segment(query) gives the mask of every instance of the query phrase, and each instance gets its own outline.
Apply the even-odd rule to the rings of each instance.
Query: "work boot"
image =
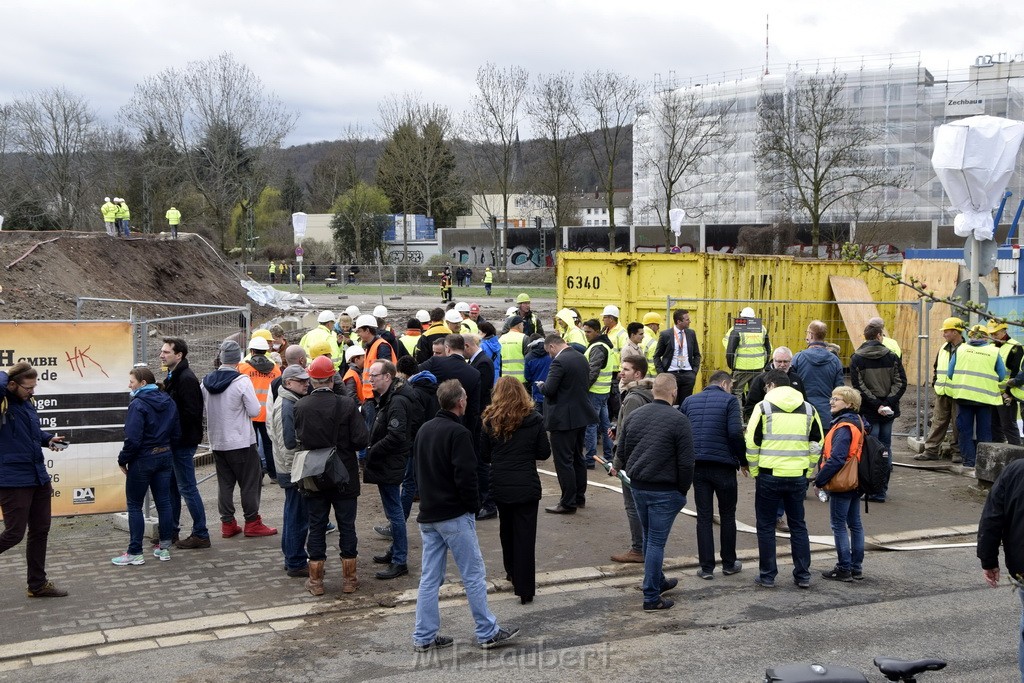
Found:
[[[644,556],[642,552],[639,552],[631,548],[631,549],[621,554],[613,555],[609,558],[616,563],[644,563]]]
[[[343,573],[343,593],[347,594],[356,592],[359,582],[357,575],[357,558],[341,558]]]
[[[222,522],[222,538],[230,538],[237,535],[243,531],[234,518],[233,518],[228,521]]]
[[[275,535],[278,533],[277,529],[266,526],[262,521],[261,517],[257,516],[256,518],[245,523],[244,534],[247,537],[259,537]]]
[[[324,595],[324,584],[325,560],[315,561],[309,560],[308,567],[309,577],[305,583],[305,589],[314,596],[320,596]]]

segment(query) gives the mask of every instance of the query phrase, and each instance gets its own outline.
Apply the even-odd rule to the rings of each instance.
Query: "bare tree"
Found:
[[[528,71],[516,66],[501,69],[490,62],[478,69],[476,79],[478,93],[472,98],[471,109],[465,120],[465,138],[476,146],[469,156],[474,188],[480,194],[487,194],[490,188],[501,197],[500,211],[492,214],[500,218],[501,228],[507,228],[509,197],[516,190],[519,146],[518,130],[521,119],[521,111],[529,83]],[[499,253],[499,221],[491,221],[494,252]],[[500,254],[498,262],[501,267],[507,267],[505,254]]]
[[[296,118],[275,95],[266,93],[262,83],[246,66],[235,61],[231,54],[225,53],[215,58],[191,62],[182,70],[171,68],[147,79],[137,86],[131,102],[122,111],[121,118],[141,133],[163,129],[182,156],[184,170],[191,183],[203,197],[221,241],[225,244],[233,207],[244,198],[254,199],[262,188],[259,171],[263,168],[267,151],[277,147],[294,125]]]
[[[95,137],[99,130],[94,112],[83,97],[60,87],[36,92],[13,102],[8,113],[13,147],[23,154],[22,191],[28,193],[31,204],[54,227],[62,231],[85,226],[87,206],[86,193],[94,159],[91,152]]]
[[[578,105],[572,112],[573,125],[590,155],[601,181],[601,188],[604,192],[609,216],[608,236],[610,252],[614,251],[616,226],[614,200],[615,185],[614,176],[620,153],[628,145],[632,125],[635,121],[638,107],[645,91],[637,79],[613,72],[596,71],[585,73],[580,84]]]
[[[851,208],[878,196],[882,192],[883,201],[886,188],[896,190],[907,186],[910,177],[907,169],[872,158],[872,151],[881,141],[881,132],[869,126],[849,103],[845,92],[846,76],[838,72],[799,79],[794,87],[782,93],[764,95],[758,103],[758,131],[755,146],[758,181],[773,206],[787,212],[792,220],[806,219],[810,223],[813,253],[818,254],[821,224],[849,217]]]
[[[689,216],[701,216],[710,208],[703,198],[702,187],[723,174],[710,172],[718,159],[732,147],[735,141],[732,124],[731,103],[704,98],[698,91],[683,91],[676,89],[658,93],[652,98],[649,109],[640,115],[634,128],[635,167],[656,179],[661,198],[651,206],[663,227],[666,243],[670,241],[669,211],[673,208],[683,208]]]
[[[337,197],[360,181],[369,182],[373,179],[373,163],[379,142],[373,139],[357,124],[351,124],[345,128],[342,138],[330,152],[315,165],[312,174],[312,178],[307,187],[311,211],[328,211]]]
[[[577,137],[573,137],[572,115],[576,92],[573,74],[563,73],[539,76],[530,93],[527,103],[527,109],[541,138],[541,145],[543,149],[542,170],[535,180],[536,193],[543,197],[545,208],[555,229],[555,250],[561,249],[561,234],[557,227],[577,223],[578,205],[573,194],[572,171],[580,151]]]

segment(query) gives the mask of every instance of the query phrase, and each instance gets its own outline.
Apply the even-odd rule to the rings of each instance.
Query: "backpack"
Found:
[[[888,451],[882,443],[876,437],[865,430],[863,421],[861,418],[861,427],[864,434],[862,449],[858,467],[858,492],[869,497],[881,494],[886,488],[890,475],[890,470],[888,462]],[[866,501],[865,506],[866,513],[868,509]]]

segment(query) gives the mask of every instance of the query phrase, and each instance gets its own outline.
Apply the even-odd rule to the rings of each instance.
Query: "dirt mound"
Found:
[[[136,237],[126,240],[95,233],[4,231],[0,233],[0,319],[75,319],[77,297],[92,297],[221,305],[243,305],[251,303],[233,270],[205,241],[193,235],[174,241],[150,237]],[[93,318],[122,317],[127,314],[124,305],[90,304],[82,317]],[[136,315],[152,317],[171,313],[166,307],[138,306],[133,309]]]

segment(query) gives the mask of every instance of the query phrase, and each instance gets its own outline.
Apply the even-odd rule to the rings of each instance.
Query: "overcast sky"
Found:
[[[603,69],[626,73],[644,81],[755,69],[764,64],[766,13],[770,18],[770,63],[780,64],[809,59],[915,52],[933,73],[966,69],[978,55],[1024,51],[1019,35],[1024,9],[1012,3],[953,0],[863,0],[857,3],[829,3],[787,0],[688,3],[677,0],[470,0],[313,1],[159,0],[124,2],[79,0],[7,0],[3,4],[4,29],[0,49],[0,103],[29,91],[62,85],[88,97],[102,118],[113,121],[142,78],[229,51],[300,117],[286,145],[338,138],[350,123],[374,131],[378,103],[389,95],[412,92],[461,112],[473,96],[476,68],[487,62],[524,67],[532,74]]]

